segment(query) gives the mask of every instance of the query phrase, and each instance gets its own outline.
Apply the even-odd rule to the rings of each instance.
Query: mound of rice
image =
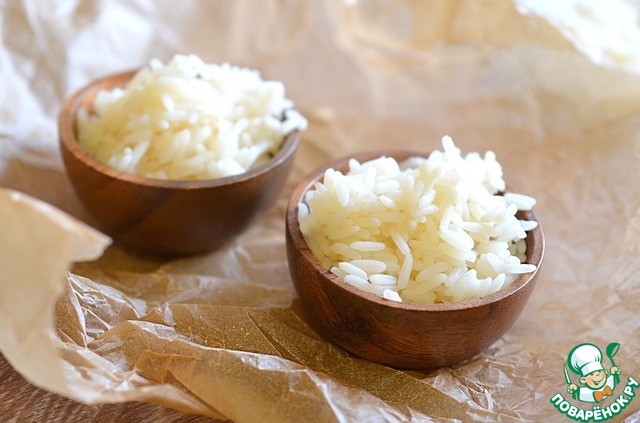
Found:
[[[206,64],[196,56],[176,55],[166,66],[156,59],[136,74],[124,89],[117,88],[111,91],[101,91],[94,101],[92,115],[82,108],[78,114],[78,142],[83,149],[103,163],[122,171],[150,178],[180,180],[209,179],[241,174],[266,162],[279,150],[285,137],[294,130],[304,130],[308,122],[292,108],[293,103],[284,97],[285,89],[281,82],[263,81],[257,71],[228,65]]]
[[[399,164],[393,158],[383,157],[363,163],[351,159],[347,175],[328,168],[322,182],[315,183],[315,189],[307,192],[298,210],[300,228],[309,247],[325,268],[352,285],[390,300],[418,303],[444,303],[475,299],[493,293],[510,284],[522,274],[534,271],[536,265],[526,264],[526,231],[534,229],[538,222],[518,220],[515,215],[518,210],[530,210],[535,204],[535,198],[519,194],[495,195],[505,189],[501,167],[492,151],[487,152],[483,159],[477,152],[462,156],[449,137],[443,137],[444,152],[435,151],[427,158],[412,158]]]

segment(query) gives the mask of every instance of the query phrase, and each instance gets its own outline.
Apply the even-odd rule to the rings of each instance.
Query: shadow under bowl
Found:
[[[507,287],[480,299],[454,303],[427,304],[401,303],[387,300],[354,287],[323,268],[309,248],[300,230],[297,205],[304,201],[304,195],[316,182],[321,181],[326,169],[331,168],[347,172],[350,157],[362,162],[385,156],[392,157],[399,161],[415,156],[428,157],[424,152],[404,151],[381,151],[356,155],[338,160],[313,172],[296,187],[291,195],[286,218],[286,244],[290,273],[301,302],[305,320],[326,339],[359,357],[400,369],[426,369],[451,365],[473,357],[497,341],[514,323],[525,306],[534,288],[536,278],[543,258],[545,245],[543,232],[540,225],[527,233],[527,262],[537,266],[535,271],[521,276]],[[533,212],[518,212],[518,219],[537,220]]]

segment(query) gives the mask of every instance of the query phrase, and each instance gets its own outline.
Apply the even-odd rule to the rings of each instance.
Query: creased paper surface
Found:
[[[568,23],[524,1],[371,2],[295,1],[179,2],[123,1],[56,2],[53,6],[27,0],[1,4],[0,83],[0,326],[0,350],[19,372],[38,386],[87,403],[146,400],[189,412],[236,421],[449,421],[566,421],[548,401],[557,392],[566,393],[562,367],[572,346],[588,341],[603,348],[612,341],[622,344],[615,360],[624,375],[640,379],[640,84],[639,51],[597,47],[622,60],[597,60]],[[433,150],[447,133],[464,152],[494,150],[503,166],[508,185],[538,198],[536,210],[548,240],[545,260],[534,294],[519,320],[505,336],[477,357],[455,366],[424,372],[399,371],[353,357],[319,338],[302,320],[288,271],[284,246],[284,212],[291,189],[310,169],[349,153],[388,148]],[[195,53],[210,62],[226,62],[258,68],[265,78],[285,81],[287,95],[310,120],[287,184],[276,205],[236,241],[219,252],[169,261],[133,255],[90,228],[99,226],[76,199],[64,172],[57,145],[56,115],[64,98],[94,78],[142,65],[154,57],[166,61],[175,53]],[[619,416],[627,417],[640,410],[640,400],[635,400]],[[80,220],[76,220],[29,196],[42,200]],[[591,31],[598,31],[598,19],[589,19]]]

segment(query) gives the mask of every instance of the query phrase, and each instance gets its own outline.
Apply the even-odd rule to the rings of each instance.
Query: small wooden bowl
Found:
[[[275,201],[288,176],[299,141],[298,131],[289,135],[276,155],[266,164],[243,174],[222,178],[196,181],[160,180],[146,178],[122,172],[101,163],[86,153],[79,147],[76,136],[76,117],[78,109],[83,107],[90,111],[94,99],[100,90],[108,90],[125,85],[136,72],[127,72],[102,79],[88,85],[66,100],[59,115],[59,130],[60,146],[67,173],[77,194],[86,207],[96,218],[102,226],[102,230],[118,241],[143,252],[166,255],[182,255],[199,253],[219,248],[244,231],[256,217]]]
[[[526,237],[528,262],[537,265],[537,270],[521,277],[500,291],[477,300],[443,304],[417,304],[393,302],[354,287],[323,268],[309,248],[299,228],[298,215],[298,204],[304,201],[304,194],[322,179],[325,170],[330,167],[344,172],[348,170],[348,158],[343,158],[315,171],[296,187],[290,199],[286,219],[286,242],[290,273],[301,301],[303,312],[308,323],[324,337],[352,353],[368,360],[403,369],[422,369],[446,366],[465,360],[477,354],[500,338],[514,323],[531,295],[544,253],[544,235],[540,225]],[[425,152],[383,151],[352,156],[361,162],[384,156],[394,157],[398,161],[415,156],[425,157]],[[519,212],[519,219],[537,220],[532,212]]]

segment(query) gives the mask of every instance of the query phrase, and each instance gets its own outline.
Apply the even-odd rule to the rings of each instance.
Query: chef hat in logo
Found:
[[[585,376],[595,371],[604,370],[601,363],[602,359],[602,354],[599,348],[591,344],[580,344],[573,349],[569,355],[568,364],[573,372]]]

